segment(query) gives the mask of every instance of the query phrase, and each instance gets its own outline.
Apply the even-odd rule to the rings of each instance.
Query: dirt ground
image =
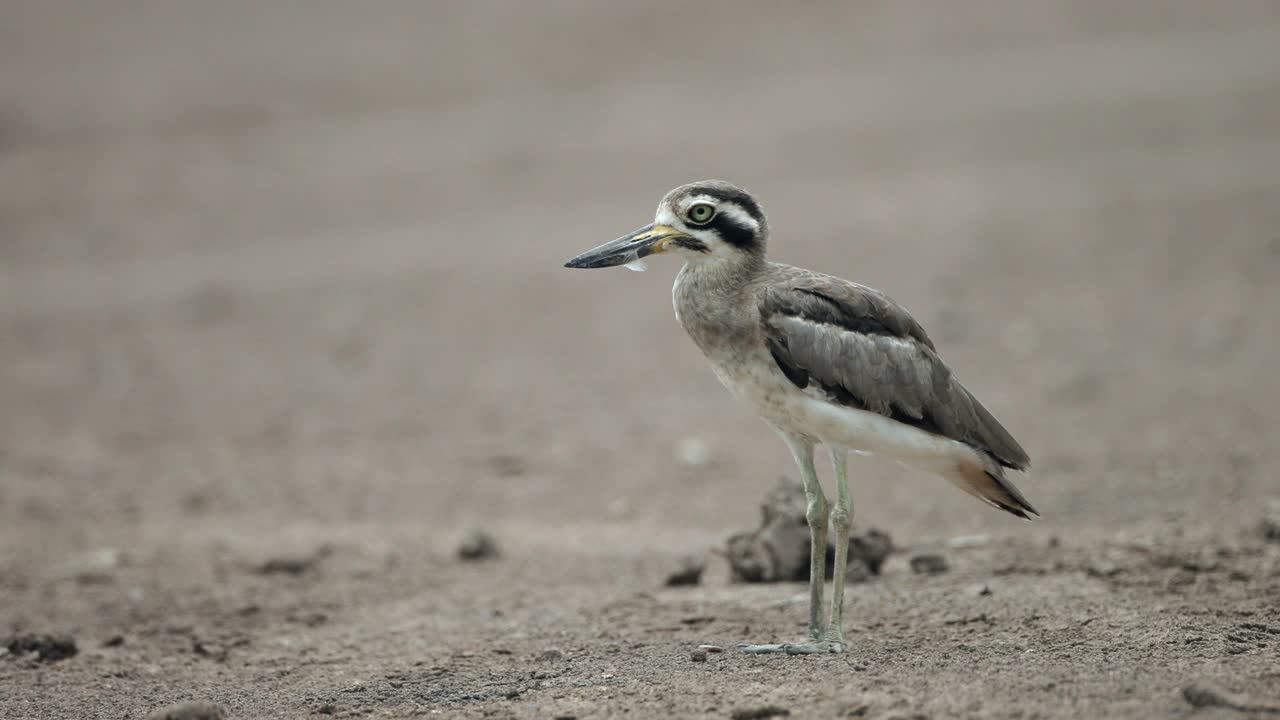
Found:
[[[1280,547],[1259,526],[1280,494],[1280,332],[1280,12],[1272,2],[728,2],[209,3],[1,1],[0,6],[0,635],[69,634],[80,652],[58,661],[0,649],[0,718],[138,718],[179,700],[211,700],[233,718],[378,717],[745,717],[785,709],[795,718],[1273,717],[1280,705]],[[564,271],[567,257],[645,223],[669,186],[716,176],[750,187],[770,212],[772,257],[878,286],[914,311],[957,372],[1032,453],[1033,471],[1018,484],[1045,517],[1032,525],[998,513],[936,480],[876,459],[854,459],[855,524],[886,529],[901,548],[878,578],[848,590],[849,651],[832,657],[741,656],[733,644],[798,638],[806,618],[801,584],[735,585],[716,551],[731,533],[754,526],[762,498],[792,466],[782,442],[720,387],[671,315],[674,262],[654,261],[650,273]],[[473,527],[492,533],[503,554],[488,562],[459,562],[455,545]],[[709,559],[702,585],[667,589],[662,581],[688,554]],[[912,573],[912,554],[943,554],[948,573]],[[685,459],[690,441],[706,446],[707,463]],[[694,663],[701,642],[731,649]]]

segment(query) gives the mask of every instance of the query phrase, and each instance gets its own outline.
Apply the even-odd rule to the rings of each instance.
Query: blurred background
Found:
[[[908,542],[968,533],[1040,538],[1150,529],[1218,533],[1254,522],[1259,501],[1280,491],[1276,475],[1280,285],[1280,12],[1274,2],[664,2],[48,2],[5,0],[0,3],[0,554],[11,626],[140,612],[122,589],[48,584],[46,572],[80,553],[119,547],[148,600],[179,584],[205,600],[238,596],[223,564],[278,548],[330,547],[426,563],[398,570],[413,591],[376,591],[407,603],[465,527],[484,526],[530,568],[590,587],[631,568],[650,581],[669,558],[720,544],[728,533],[754,524],[763,493],[792,468],[785,446],[720,387],[671,314],[675,260],[656,259],[648,273],[565,271],[564,259],[650,221],[658,199],[673,185],[714,176],[750,188],[770,214],[772,257],[879,287],[918,316],[958,374],[1030,451],[1034,470],[1018,483],[1046,519],[1028,527],[930,478],[878,460],[858,459],[851,470],[857,517]]]

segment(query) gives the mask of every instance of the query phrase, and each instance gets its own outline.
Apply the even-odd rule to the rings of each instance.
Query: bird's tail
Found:
[[[998,463],[984,457],[982,463],[965,463],[961,465],[958,472],[951,475],[949,479],[962,490],[999,509],[1003,510],[1021,518],[1030,520],[1032,516],[1039,518],[1039,514],[1020,492],[1004,475],[1003,470]]]

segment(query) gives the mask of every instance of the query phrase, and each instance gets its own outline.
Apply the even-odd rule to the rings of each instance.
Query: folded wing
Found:
[[[787,282],[774,284],[765,291],[759,308],[773,358],[789,379],[800,388],[816,385],[841,404],[886,416],[898,421],[964,443],[990,456],[998,465],[1021,470],[1029,465],[1029,457],[1013,437],[950,372],[922,327],[906,311],[877,290],[833,277],[797,270]]]

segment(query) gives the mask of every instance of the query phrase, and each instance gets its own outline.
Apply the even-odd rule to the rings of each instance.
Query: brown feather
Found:
[[[787,278],[781,283],[774,274],[759,307],[774,359],[795,385],[816,384],[842,403],[885,416],[969,445],[1005,467],[1024,470],[1029,464],[1028,454],[979,401],[956,379],[919,323],[906,310],[878,291],[846,280],[786,266],[773,266]]]

